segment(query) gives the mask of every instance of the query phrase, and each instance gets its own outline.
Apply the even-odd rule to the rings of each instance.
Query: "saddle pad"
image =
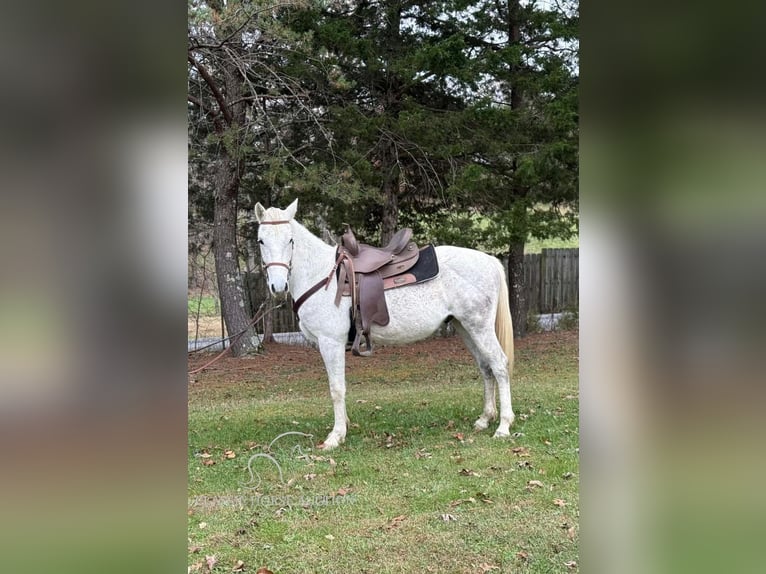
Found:
[[[417,263],[412,268],[407,271],[406,275],[413,275],[415,278],[415,283],[420,283],[435,278],[439,273],[439,269],[438,262],[434,246],[430,244],[420,250],[420,255]]]

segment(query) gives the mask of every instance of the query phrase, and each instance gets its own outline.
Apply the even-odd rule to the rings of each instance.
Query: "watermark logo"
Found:
[[[211,511],[227,509],[234,510],[246,510],[258,507],[275,507],[279,513],[290,507],[333,506],[353,504],[358,500],[350,488],[341,488],[329,494],[304,493],[301,485],[317,478],[317,465],[327,464],[333,470],[337,464],[331,457],[313,455],[315,448],[313,435],[295,431],[290,431],[277,435],[261,452],[251,455],[247,462],[246,475],[239,484],[242,494],[235,495],[197,496],[190,500],[190,505],[198,510]],[[293,494],[288,491],[297,483],[299,493]]]
[[[289,449],[290,459],[309,460],[310,456],[309,451],[314,449],[313,435],[295,431],[290,431],[281,434],[271,441],[264,452],[255,454],[250,457],[247,464],[247,469],[250,479],[243,487],[250,490],[257,490],[264,484],[260,471],[263,471],[264,465],[277,473],[280,486],[286,483],[282,465],[276,457],[274,447],[281,439],[288,439],[279,444],[283,446],[291,442],[295,443]],[[304,450],[305,444],[310,444],[308,451]]]

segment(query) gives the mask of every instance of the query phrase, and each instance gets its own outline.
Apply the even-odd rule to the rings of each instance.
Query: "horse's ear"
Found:
[[[288,220],[292,220],[295,216],[297,211],[298,203],[298,199],[296,198],[285,210]]]
[[[264,214],[265,216],[265,209],[259,201],[255,206],[254,210],[256,219],[259,224],[263,219]]]

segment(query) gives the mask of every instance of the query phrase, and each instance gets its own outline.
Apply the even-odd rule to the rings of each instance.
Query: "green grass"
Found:
[[[220,315],[220,308],[217,297],[208,295],[195,295],[189,297],[187,303],[188,307],[187,312],[190,317],[196,317],[198,310],[201,317],[212,317]]]
[[[551,239],[539,240],[532,237],[525,245],[525,253],[541,253],[543,248],[579,248],[579,236],[575,235],[569,239],[549,238]]]
[[[325,380],[313,370],[287,365],[275,384],[259,377],[257,369],[241,371],[241,382],[221,384],[195,382],[190,390],[189,421],[189,564],[196,568],[211,554],[219,561],[213,571],[230,572],[239,559],[251,573],[264,565],[275,573],[342,572],[392,573],[397,572],[573,572],[578,558],[578,420],[576,339],[556,334],[540,340],[556,342],[518,349],[513,388],[516,437],[504,441],[490,438],[494,428],[475,434],[471,425],[480,412],[482,388],[478,371],[468,360],[446,356],[421,369],[411,355],[385,361],[380,371],[347,368],[348,387],[347,406],[352,425],[344,445],[328,453],[313,448],[332,427],[332,411]],[[284,472],[282,483],[273,463],[262,457],[251,461],[260,481],[257,489],[248,488],[248,458],[267,451],[266,445],[286,430],[312,434],[314,440],[294,435],[281,438],[270,450]]]

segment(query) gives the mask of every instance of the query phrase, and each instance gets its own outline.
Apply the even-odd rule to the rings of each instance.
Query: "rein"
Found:
[[[336,270],[343,260],[348,258],[348,252],[342,248],[335,263],[327,277],[322,279],[311,287],[298,298],[294,302],[292,307],[294,312],[297,313],[299,308],[303,305],[303,303],[323,287],[326,290],[329,286]]]

